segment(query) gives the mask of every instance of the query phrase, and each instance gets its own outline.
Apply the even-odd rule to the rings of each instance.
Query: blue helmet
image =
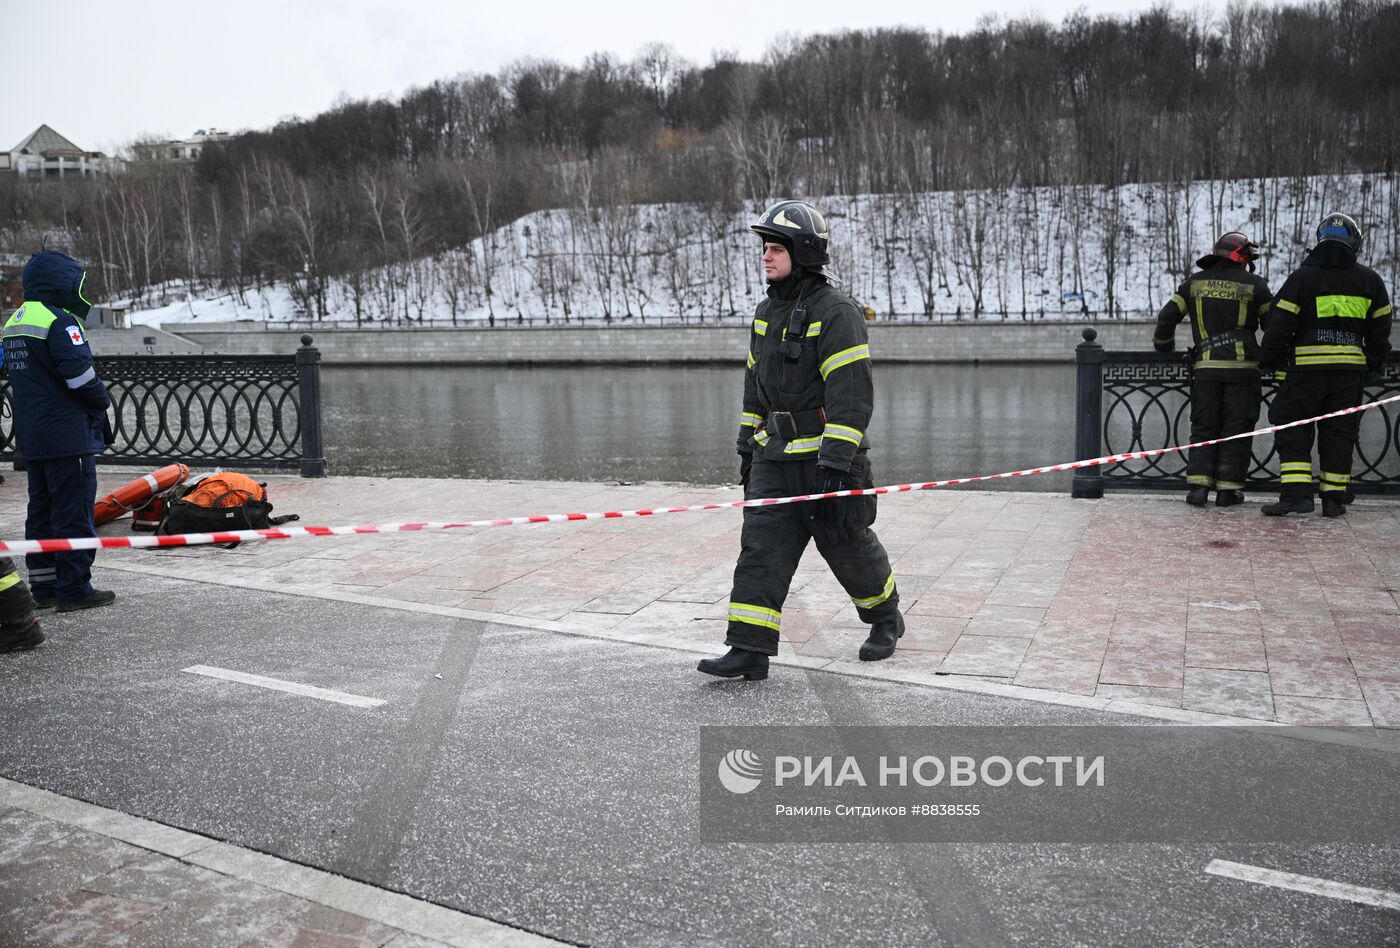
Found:
[[[1334,212],[1326,215],[1318,227],[1316,234],[1318,245],[1329,241],[1343,244],[1354,253],[1359,253],[1362,237],[1359,227],[1351,217],[1345,214]]]

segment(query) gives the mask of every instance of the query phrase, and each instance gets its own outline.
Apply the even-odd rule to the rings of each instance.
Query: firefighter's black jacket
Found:
[[[752,326],[745,378],[743,411],[738,439],[738,452],[776,461],[816,460],[821,466],[848,472],[857,453],[869,447],[866,432],[873,411],[874,395],[867,327],[854,301],[820,277],[807,274],[770,285],[767,298],[759,303]],[[770,414],[780,411],[796,413],[801,423],[797,437],[782,438]],[[801,326],[800,355],[782,351],[791,331],[793,311],[800,303],[806,314]],[[824,410],[824,419],[818,420],[818,408]]]
[[[1193,368],[1203,376],[1220,380],[1257,378],[1259,351],[1256,336],[1262,318],[1269,312],[1271,294],[1265,279],[1236,263],[1216,257],[1212,266],[1191,274],[1159,312],[1153,342],[1157,351],[1170,351],[1174,345],[1175,326],[1189,316],[1193,343]],[[1214,343],[1203,348],[1205,341]]]
[[[1267,322],[1260,354],[1266,364],[1299,371],[1348,369],[1360,371],[1380,369],[1389,350],[1392,307],[1382,279],[1372,270],[1356,261],[1354,253],[1336,242],[1323,242],[1310,253],[1301,266],[1289,276],[1274,301],[1273,310]]]

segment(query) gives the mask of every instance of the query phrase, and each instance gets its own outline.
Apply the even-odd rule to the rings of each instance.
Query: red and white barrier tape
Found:
[[[81,550],[193,546],[227,542],[433,531],[560,522],[599,520],[798,503],[830,498],[907,492],[1079,469],[1193,449],[1256,436],[1367,410],[1400,400],[1400,394],[1388,398],[1294,422],[1185,445],[1102,456],[1096,458],[1010,472],[926,482],[794,496],[622,511],[538,515],[457,522],[417,522],[328,527],[319,526],[169,535],[0,541],[0,551],[18,554],[45,553]]]

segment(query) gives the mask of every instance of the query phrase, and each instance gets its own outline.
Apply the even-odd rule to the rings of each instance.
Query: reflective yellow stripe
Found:
[[[1203,341],[1209,338],[1210,335],[1206,328],[1204,317],[1204,298],[1196,295],[1196,318],[1198,330],[1198,338]],[[1201,360],[1196,364],[1212,361],[1213,357],[1213,349],[1207,349],[1202,352]]]
[[[1300,306],[1287,300],[1279,299],[1274,301],[1274,305],[1283,310],[1296,314],[1300,313]]]
[[[770,439],[769,434],[764,430],[759,430],[755,433],[754,438],[755,442],[760,445],[765,445]]]
[[[1281,477],[1281,484],[1312,484],[1312,478],[1310,473],[1299,473],[1297,474],[1283,474]]]
[[[1376,310],[1371,314],[1373,318],[1377,318],[1392,314],[1392,304],[1386,304]]]
[[[1370,298],[1346,295],[1323,295],[1316,298],[1317,317],[1322,318],[1366,318],[1371,302]]]
[[[765,336],[767,331],[768,325],[766,321],[755,319],[753,327],[754,332],[761,336]]]
[[[757,605],[730,601],[729,605],[728,616],[729,621],[758,626],[778,631],[781,617],[780,612]]]
[[[756,362],[750,349],[747,356],[747,368],[753,368]]]
[[[819,336],[821,330],[822,324],[819,320],[810,324],[807,328],[805,334],[806,337],[814,337]]]
[[[870,609],[887,601],[895,591],[895,579],[891,573],[886,581],[882,590],[878,595],[865,599],[852,597],[852,602],[859,608]]]
[[[26,337],[43,340],[48,338],[50,326],[41,327],[14,322],[12,317],[12,322],[3,329],[3,338]]]
[[[1249,305],[1252,299],[1252,292],[1249,298],[1242,298],[1239,303],[1237,328],[1243,330],[1246,325]],[[1245,352],[1242,340],[1235,342],[1234,350],[1235,348],[1234,357],[1237,362],[1243,362],[1245,359]]]
[[[831,356],[820,364],[820,373],[824,381],[828,379],[831,373],[837,369],[847,365],[870,357],[869,344],[862,344],[841,351]]]
[[[0,593],[14,586],[20,582],[20,574],[16,571],[8,574],[0,578]]]
[[[1331,490],[1338,491],[1345,490],[1351,479],[1351,474],[1339,474],[1323,471],[1320,475],[1320,490],[1325,491]]]
[[[1296,347],[1295,365],[1350,364],[1365,365],[1365,356],[1360,347],[1347,345],[1310,345]]]
[[[1311,461],[1304,461],[1302,462],[1281,462],[1281,471],[1285,472],[1302,470],[1311,473]]]
[[[744,412],[741,416],[741,427],[756,427],[759,422],[762,421],[762,416],[751,412]]]
[[[1187,305],[1185,299],[1178,294],[1173,293],[1170,301],[1176,305],[1180,313],[1185,314],[1187,311]]]
[[[1216,485],[1219,490],[1241,490],[1246,486],[1242,483],[1221,480]]]
[[[829,423],[824,427],[823,438],[829,438],[846,441],[859,446],[863,438],[863,432],[852,427]]]
[[[1188,485],[1212,488],[1215,484],[1214,478],[1207,475],[1188,475],[1187,480]]]
[[[795,454],[815,452],[819,450],[821,442],[821,436],[807,438],[795,439],[787,444],[784,449],[784,454]]]
[[[1197,369],[1226,369],[1257,368],[1258,363],[1254,361],[1223,361],[1211,363],[1200,362],[1195,363],[1194,367]]]

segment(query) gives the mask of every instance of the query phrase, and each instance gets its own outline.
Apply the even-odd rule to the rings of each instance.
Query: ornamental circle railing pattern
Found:
[[[232,467],[299,468],[305,476],[322,476],[319,352],[310,346],[310,336],[302,336],[303,347],[293,356],[223,356],[215,355],[98,357],[94,364],[113,401],[109,414],[116,440],[100,457],[103,464],[157,465],[179,461]],[[16,460],[8,378],[0,377],[0,460]]]
[[[297,398],[297,370],[290,357],[278,362],[237,360],[222,358],[196,363],[174,357],[157,362],[154,358],[123,357],[98,360],[97,367],[113,401],[111,414],[117,441],[103,458],[110,462],[164,458],[271,466],[296,466],[300,460],[300,408]]]
[[[1103,352],[1102,371],[1102,455],[1155,449],[1190,443],[1190,369],[1181,353],[1131,352]],[[1362,412],[1359,441],[1352,466],[1353,487],[1360,493],[1400,493],[1400,413],[1392,404]],[[1116,488],[1176,489],[1185,487],[1186,453],[1175,452],[1100,466],[1104,485]],[[1255,488],[1274,488],[1279,486],[1276,451],[1271,434],[1252,438],[1248,485]],[[1366,385],[1363,398],[1369,402],[1400,393],[1400,354],[1390,353],[1379,383]],[[1262,381],[1262,404],[1257,427],[1267,426],[1268,409],[1277,386],[1271,377]]]

